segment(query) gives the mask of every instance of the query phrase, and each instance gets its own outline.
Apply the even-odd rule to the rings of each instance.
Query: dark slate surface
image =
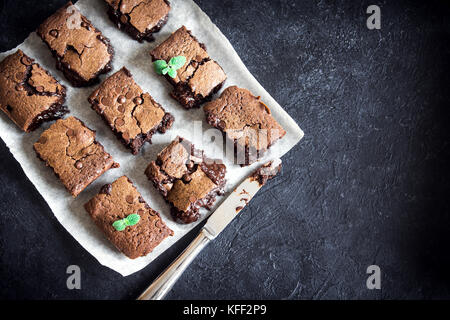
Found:
[[[368,1],[195,0],[229,39],[249,69],[278,102],[294,117],[306,133],[305,139],[284,157],[284,173],[269,184],[219,238],[204,251],[176,284],[169,298],[281,298],[285,299],[410,298],[450,298],[450,257],[448,250],[450,235],[449,202],[449,110],[449,6],[443,1],[372,1]],[[193,237],[192,233],[140,273],[124,278],[99,264],[61,226],[1,141],[0,208],[0,298],[20,298],[133,299],[178,254]],[[49,15],[66,1],[24,1],[0,0],[0,50],[10,49],[18,44]],[[382,29],[373,31],[366,29],[366,7],[371,4],[379,4],[382,11]],[[369,291],[366,287],[366,267],[372,264],[380,265],[382,272],[382,290]],[[76,264],[82,268],[82,290],[66,290],[66,266]]]

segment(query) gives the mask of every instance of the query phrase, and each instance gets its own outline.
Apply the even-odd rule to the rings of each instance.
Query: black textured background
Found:
[[[448,246],[450,241],[449,196],[449,98],[450,8],[446,1],[371,1],[195,0],[229,39],[249,69],[268,91],[297,121],[306,134],[304,140],[285,156],[283,174],[267,186],[217,240],[204,250],[178,282],[168,297],[172,299],[223,298],[319,299],[446,298],[450,297],[450,257]],[[0,139],[0,298],[20,298],[133,299],[183,250],[195,234],[191,233],[144,270],[126,278],[99,265],[61,226]],[[66,0],[42,1],[0,0],[0,52],[16,46],[48,16],[64,4]],[[372,264],[380,265],[382,272],[382,290],[366,290],[366,267]],[[66,287],[66,266],[78,264],[82,270],[82,289],[70,291]],[[367,30],[366,25],[366,7],[374,3],[381,7],[382,30]]]

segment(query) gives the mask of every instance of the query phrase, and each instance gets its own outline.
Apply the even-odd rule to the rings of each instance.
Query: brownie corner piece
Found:
[[[182,26],[160,45],[150,52],[153,61],[159,60],[163,60],[167,62],[172,58],[178,56],[185,56],[186,62],[181,68],[177,70],[177,74],[174,79],[167,74],[164,76],[173,85],[173,90],[170,95],[177,100],[184,108],[188,109],[198,107],[206,101],[210,101],[213,95],[220,90],[227,77],[223,69],[216,61],[212,60],[207,52],[204,44],[199,42],[185,26]]]
[[[137,1],[133,0],[105,0],[108,6],[108,15],[113,23],[121,30],[127,33],[132,38],[140,42],[144,40],[149,41],[154,41],[153,34],[159,32],[166,23],[168,19],[169,12],[171,8],[168,0],[141,0]]]
[[[43,22],[37,29],[37,33],[50,49],[57,62],[56,67],[61,70],[69,82],[76,87],[90,86],[99,82],[99,75],[109,72],[112,68],[111,64],[114,55],[114,51],[109,40],[97,29],[92,24],[70,1]]]
[[[59,119],[69,112],[67,108],[64,104],[66,95],[66,88],[62,85],[36,62],[19,49],[14,53],[4,58],[0,63],[0,107],[5,114],[20,128],[26,132],[31,132],[40,126],[43,122]]]
[[[94,181],[109,169],[119,167],[119,164],[114,162],[112,156],[104,150],[103,146],[95,140],[95,132],[86,127],[83,122],[73,116],[67,118],[58,120],[43,132],[38,141],[34,144],[34,148],[39,158],[52,168],[54,172],[62,182],[67,190],[75,197],[85,189],[88,185]]]
[[[228,138],[234,142],[236,162],[242,166],[249,165],[259,160],[267,149],[271,147],[276,141],[284,137],[286,132],[280,124],[275,119],[272,115],[270,109],[261,101],[260,97],[254,96],[249,90],[232,86],[225,89],[219,97],[204,106],[204,110],[207,122],[214,127],[222,131]]]
[[[154,210],[147,204],[130,179],[126,176],[122,176],[112,183],[103,186],[97,195],[85,204],[85,208],[97,226],[107,237],[115,247],[129,258],[134,259],[148,254],[166,238],[169,236],[173,236],[173,232],[162,220],[159,213]],[[134,215],[134,220],[131,220],[130,215]]]
[[[140,86],[135,82],[129,70],[124,67],[104,81],[89,97],[88,100],[91,104],[93,109],[102,117],[104,121],[112,130],[125,146],[131,150],[132,154],[136,155],[147,141],[151,142],[152,135],[157,132],[163,133],[171,127],[174,121],[174,117],[169,113],[158,103],[153,99],[149,93],[144,93]]]
[[[192,143],[185,139],[178,137],[166,147],[158,154],[156,161],[152,161],[148,166],[145,173],[148,178],[165,199],[171,206],[171,214],[176,221],[180,221],[184,223],[189,223],[197,221],[200,215],[199,209],[203,207],[207,209],[211,209],[218,195],[223,195],[225,184],[226,166],[219,160],[208,159],[201,150],[196,149]]]

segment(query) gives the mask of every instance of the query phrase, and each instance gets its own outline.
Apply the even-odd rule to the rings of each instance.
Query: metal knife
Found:
[[[159,300],[163,299],[186,269],[199,253],[210,241],[214,240],[248,203],[259,190],[265,184],[267,180],[272,178],[280,171],[281,165],[281,159],[276,159],[263,165],[257,170],[243,181],[222,203],[209,218],[197,237],[191,243],[175,261],[140,295],[137,300]]]

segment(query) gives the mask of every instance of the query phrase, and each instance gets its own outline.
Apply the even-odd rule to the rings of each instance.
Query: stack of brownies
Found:
[[[108,170],[120,166],[96,139],[95,131],[87,127],[82,120],[71,116],[64,118],[69,111],[65,105],[66,87],[24,52],[19,50],[0,62],[0,108],[19,128],[27,133],[39,128],[43,122],[56,120],[33,145],[37,156],[50,167],[73,197],[77,197],[84,189]],[[173,87],[171,96],[187,109],[203,107],[207,122],[219,130],[234,144],[236,159],[242,154],[242,167],[258,161],[266,150],[287,133],[272,116],[269,108],[256,96],[246,89],[231,86],[224,89],[220,96],[212,101],[214,95],[221,89],[228,76],[219,64],[209,56],[206,47],[183,25],[149,53],[149,64],[153,62],[156,73],[147,76],[163,75]],[[183,137],[177,137],[159,153],[156,159],[149,163],[144,173],[170,206],[173,219],[180,223],[190,223],[198,220],[201,208],[211,209],[218,196],[224,193],[226,182],[226,168],[222,161],[211,159]],[[110,184],[103,186],[98,194],[84,206],[95,223],[121,252],[132,259],[147,255],[167,237],[173,235],[173,231],[166,226],[159,213],[150,207],[127,176],[122,176]],[[98,85],[100,76],[111,71],[114,54],[113,43],[69,2],[41,24],[37,32],[56,60],[56,66],[74,88]],[[163,134],[172,127],[175,120],[171,114],[135,81],[125,65],[107,78],[93,91],[88,100],[92,107],[132,154],[137,156],[147,141],[151,143],[152,136],[157,133]],[[115,25],[138,41],[154,41],[154,36],[170,18],[170,3],[166,0],[106,0],[105,9]],[[80,14],[80,22],[70,18],[75,13]]]

